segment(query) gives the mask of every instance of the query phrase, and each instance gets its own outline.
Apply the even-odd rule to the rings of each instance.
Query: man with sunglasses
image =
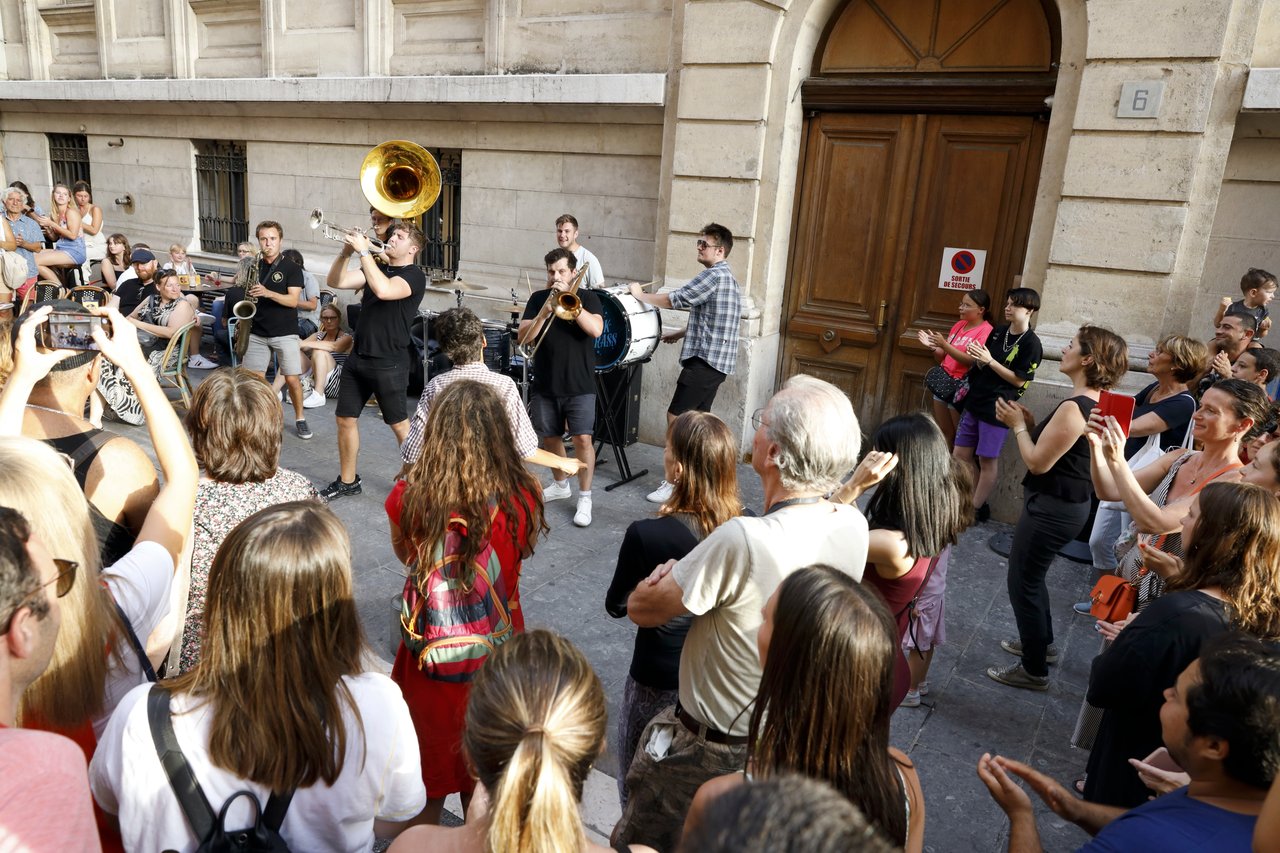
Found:
[[[48,849],[101,850],[89,793],[85,760],[79,747],[68,738],[47,732],[14,728],[19,702],[24,691],[46,670],[52,656],[61,621],[59,599],[72,588],[78,566],[73,562],[53,558],[31,531],[23,516],[9,507],[0,507],[0,833],[5,849],[43,850]]]
[[[710,411],[720,386],[736,367],[741,309],[740,288],[726,260],[732,248],[734,238],[728,228],[712,222],[703,228],[696,242],[698,263],[705,269],[683,286],[673,291],[651,294],[644,292],[639,283],[632,283],[629,288],[632,297],[660,308],[688,310],[687,328],[663,336],[662,341],[669,344],[684,339],[680,360],[682,368],[667,414],[668,426],[686,410]],[[673,486],[664,479],[659,488],[646,497],[651,502],[664,503],[671,497]]]

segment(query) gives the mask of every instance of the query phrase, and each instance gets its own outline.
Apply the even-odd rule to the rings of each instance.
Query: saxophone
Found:
[[[232,315],[237,319],[233,349],[237,360],[243,359],[247,351],[254,317],[257,311],[257,297],[251,296],[249,291],[252,286],[258,283],[259,268],[261,253],[254,254],[253,259],[243,259],[237,272],[237,281],[244,289],[244,298],[232,307]]]

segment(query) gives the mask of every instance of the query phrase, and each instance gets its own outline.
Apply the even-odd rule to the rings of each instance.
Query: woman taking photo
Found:
[[[614,618],[626,618],[629,593],[658,566],[669,560],[680,560],[721,523],[742,513],[736,478],[738,445],[727,426],[712,413],[688,411],[676,418],[669,427],[664,453],[664,480],[673,486],[671,497],[661,507],[658,518],[633,522],[626,531],[605,603],[605,610]],[[619,745],[619,794],[624,809],[627,801],[625,778],[643,729],[657,712],[676,703],[678,696],[679,659],[692,616],[681,616],[658,628],[638,628],[617,722]]]
[[[202,472],[195,503],[190,583],[177,671],[189,672],[201,657],[203,622],[210,568],[221,543],[230,529],[255,512],[276,504],[319,499],[315,488],[306,477],[278,465],[284,425],[282,409],[270,386],[256,374],[240,368],[214,371],[196,389],[185,423],[191,444]]]
[[[1280,502],[1273,492],[1254,484],[1212,482],[1193,498],[1181,523],[1181,540],[1186,553],[1185,563],[1165,554],[1151,559],[1168,565],[1169,577],[1164,595],[1137,614],[1093,663],[1087,700],[1104,711],[1090,756],[1084,794],[1088,801],[1129,808],[1145,803],[1150,794],[1128,759],[1142,759],[1162,745],[1160,715],[1164,691],[1173,685],[1181,671],[1199,656],[1201,644],[1233,627],[1269,641],[1280,637],[1280,516]]]
[[[962,295],[959,307],[959,319],[945,336],[936,331],[920,330],[917,337],[923,345],[931,349],[942,370],[955,382],[962,379],[975,360],[966,350],[970,343],[984,344],[993,329],[989,321],[990,297],[985,291],[978,289]],[[936,394],[931,394],[934,419],[942,431],[949,448],[953,445],[960,415],[950,399],[944,399]]]
[[[889,746],[889,721],[894,707],[890,694],[898,646],[894,621],[877,594],[841,572],[825,566],[812,566],[790,574],[766,603],[757,641],[763,673],[749,723],[747,771],[715,778],[698,789],[685,824],[686,835],[699,821],[709,801],[732,787],[787,773],[795,773],[829,783],[847,797],[887,838],[910,853],[922,851],[926,809],[916,770],[907,757]]]
[[[468,379],[450,383],[435,399],[428,418],[423,451],[404,481],[397,482],[386,502],[393,550],[409,570],[407,585],[412,583],[430,611],[424,615],[427,624],[447,624],[459,604],[482,583],[476,563],[487,564],[487,584],[509,613],[511,632],[518,634],[525,628],[518,587],[523,558],[531,554],[544,526],[540,485],[519,459],[503,404],[493,388]],[[402,641],[391,673],[410,708],[422,757],[421,777],[427,789],[428,804],[417,822],[438,824],[445,797],[459,792],[466,809],[474,785],[461,750],[468,691],[472,681],[430,667],[426,650],[416,656]],[[471,664],[483,660],[483,649],[473,645],[467,648]],[[433,593],[447,601],[442,610],[430,608]]]
[[[487,799],[483,814],[469,815],[465,826],[456,828],[418,827],[406,831],[390,848],[395,853],[418,851],[452,851],[456,853],[607,853],[611,850],[586,840],[580,811],[584,785],[606,741],[607,708],[601,683],[583,654],[568,641],[544,629],[513,637],[492,653],[474,681],[467,709],[463,750]],[[631,853],[649,853],[650,848],[632,844]]]
[[[1071,395],[1057,406],[1050,418],[1037,426],[1025,405],[997,400],[996,417],[1012,430],[1020,454],[1029,471],[1024,478],[1024,509],[1016,527],[1008,561],[1007,589],[1019,632],[1019,641],[1001,641],[1002,649],[1021,658],[1021,662],[988,668],[987,676],[1007,686],[1044,691],[1048,686],[1048,662],[1056,656],[1046,577],[1049,566],[1060,548],[1077,535],[1086,522],[1090,509],[1089,446],[1085,437],[1091,413],[1102,391],[1110,388],[1123,377],[1128,368],[1127,345],[1121,337],[1101,327],[1083,326],[1063,350],[1060,370],[1072,383]]]
[[[970,467],[954,459],[938,426],[923,413],[895,417],[881,424],[872,438],[872,448],[849,481],[832,499],[852,504],[866,488],[879,485],[865,510],[870,530],[867,561],[869,569],[862,578],[878,590],[896,622],[900,643],[909,638],[917,653],[908,655],[909,685],[905,671],[896,673],[894,696],[912,706],[920,703],[919,686],[926,679],[933,652],[932,641],[919,648],[920,641],[940,631],[942,600],[945,593],[945,550],[956,542],[973,517]],[[932,584],[928,603],[923,598],[924,585],[940,576],[944,581]],[[929,613],[928,622],[918,617]]]
[[[1181,521],[1193,496],[1214,480],[1233,481],[1239,478],[1241,442],[1267,419],[1270,402],[1261,387],[1235,378],[1218,382],[1205,392],[1192,421],[1192,436],[1202,450],[1175,450],[1136,471],[1130,470],[1123,456],[1124,438],[1117,424],[1094,418],[1090,438],[1092,478],[1099,500],[1120,500],[1133,519],[1117,544],[1118,574],[1138,588],[1138,609],[1160,595],[1164,583],[1155,572],[1146,571],[1143,555],[1153,549],[1177,556],[1182,554]]]
[[[156,376],[166,366],[160,363],[170,339],[185,326],[195,320],[195,310],[182,294],[177,274],[167,270],[156,271],[154,280],[157,292],[140,303],[128,319],[139,330],[138,337]],[[119,420],[136,425],[143,423],[143,412],[132,386],[113,365],[104,362],[97,388],[98,394]]]
[[[106,242],[106,255],[99,266],[102,286],[109,291],[114,291],[117,280],[130,266],[130,258],[132,251],[129,241],[123,234],[116,233],[109,236]]]
[[[341,312],[337,306],[331,303],[320,310],[320,330],[312,337],[303,340],[300,345],[303,373],[311,372],[313,388],[311,394],[303,403],[314,407],[324,405],[326,397],[336,397],[345,358],[353,347],[353,337],[342,328]]]
[[[99,311],[111,320],[111,338],[98,327],[92,333],[104,356],[135,384],[140,404],[148,417],[150,437],[162,474],[162,488],[148,511],[132,551],[113,565],[99,568],[97,541],[86,501],[64,458],[43,443],[18,436],[29,391],[67,351],[40,351],[35,346],[35,329],[51,310],[48,306],[37,309],[18,329],[16,366],[0,397],[0,434],[13,437],[0,438],[0,504],[20,510],[43,542],[58,543],[58,556],[79,564],[74,584],[63,605],[64,615],[49,669],[22,694],[21,725],[61,732],[78,741],[89,757],[113,710],[128,690],[148,680],[141,646],[170,611],[170,592],[190,521],[198,477],[197,465],[178,419],[137,344],[135,329],[115,310]]]
[[[33,218],[40,224],[48,238],[56,241],[54,249],[40,249],[34,256],[39,269],[39,279],[61,284],[57,269],[82,266],[86,259],[85,243],[80,214],[73,201],[70,190],[63,184],[56,184],[53,189],[50,215],[33,214]]]
[[[81,223],[84,236],[86,260],[91,264],[104,260],[106,256],[106,236],[103,230],[103,214],[100,207],[93,203],[90,185],[84,181],[76,181],[73,186],[73,196],[77,210],[81,217]]]
[[[128,693],[113,716],[89,770],[94,799],[106,811],[117,815],[128,850],[193,850],[200,842],[185,816],[157,752],[148,719],[151,702],[166,712],[177,743],[215,814],[227,804],[226,829],[252,827],[255,817],[248,797],[229,799],[246,790],[264,807],[272,794],[292,794],[278,831],[291,850],[370,850],[376,837],[393,838],[423,806],[424,794],[418,774],[419,759],[405,702],[388,676],[366,670],[367,650],[352,587],[350,543],[343,524],[327,507],[309,501],[277,505],[250,516],[227,535],[210,571],[203,658],[192,671],[156,686],[144,685]]]
[[[1159,434],[1155,445],[1163,451],[1183,446],[1197,405],[1189,385],[1208,367],[1208,349],[1203,343],[1180,335],[1170,335],[1160,341],[1148,357],[1147,372],[1155,379],[1135,396],[1135,405],[1124,454],[1126,460],[1131,460],[1148,445],[1151,436]],[[1131,520],[1125,511],[1105,505],[1098,506],[1089,541],[1094,568],[1099,575],[1114,572],[1117,565],[1115,542]],[[1088,615],[1091,602],[1081,602],[1074,609],[1083,615]]]

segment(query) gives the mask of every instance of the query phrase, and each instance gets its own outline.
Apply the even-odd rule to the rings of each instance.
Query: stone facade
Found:
[[[5,175],[25,178],[41,195],[49,184],[45,132],[85,132],[109,227],[162,242],[196,236],[190,139],[238,139],[248,145],[251,218],[279,218],[305,251],[323,259],[331,252],[299,227],[313,206],[341,221],[361,222],[365,205],[356,188],[355,167],[369,145],[399,136],[463,153],[462,274],[488,286],[485,297],[498,301],[529,274],[535,284],[556,214],[575,212],[610,281],[637,279],[674,287],[697,272],[692,241],[704,222],[721,221],[737,236],[730,262],[747,293],[739,374],[726,385],[716,409],[747,437],[749,414],[775,388],[803,121],[799,86],[810,74],[817,45],[845,0],[130,0],[0,0],[0,111]],[[1056,0],[1060,59],[1022,281],[1044,292],[1038,329],[1053,354],[1081,322],[1100,322],[1125,332],[1138,356],[1166,332],[1206,335],[1213,306],[1249,265],[1280,269],[1280,244],[1270,228],[1280,170],[1280,77],[1265,69],[1280,65],[1280,0]],[[674,347],[661,347],[646,373],[642,437],[659,441],[676,365]],[[1165,90],[1157,118],[1118,118],[1121,85],[1130,81],[1161,81]],[[1044,410],[1060,395],[1048,374],[1029,397]],[[110,200],[127,191],[140,201],[133,215],[112,208]]]

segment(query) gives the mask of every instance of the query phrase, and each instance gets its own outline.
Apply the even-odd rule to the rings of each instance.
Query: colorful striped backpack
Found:
[[[446,682],[470,682],[489,654],[514,634],[509,608],[509,591],[505,589],[498,554],[489,541],[474,557],[475,580],[469,589],[463,585],[460,556],[467,531],[465,520],[453,515],[443,540],[434,548],[426,577],[419,583],[416,565],[412,565],[403,591],[400,622],[403,643],[416,659],[420,670],[429,677]],[[496,504],[491,507],[491,529],[497,514]]]

